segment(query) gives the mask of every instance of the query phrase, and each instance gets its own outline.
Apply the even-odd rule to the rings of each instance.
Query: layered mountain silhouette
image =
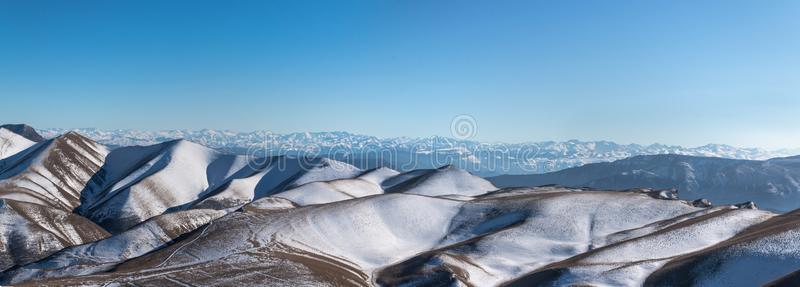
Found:
[[[382,138],[345,132],[311,132],[280,134],[267,131],[239,132],[209,129],[197,130],[168,130],[160,131],[81,129],[41,129],[41,133],[48,137],[75,131],[109,147],[140,145],[151,145],[178,139],[185,139],[229,154],[279,155],[325,157],[344,162],[363,169],[387,167],[403,172],[418,169],[432,169],[449,163],[479,176],[494,176],[506,174],[526,174],[551,172],[595,162],[608,162],[639,155],[669,154],[754,160],[763,160],[800,154],[800,150],[767,150],[755,148],[741,148],[720,144],[712,144],[696,147],[684,147],[672,145],[654,144],[649,145],[623,144],[607,141],[548,141],[524,143],[488,143],[444,137],[434,137],[412,138],[408,137]]]
[[[28,125],[24,124],[3,124],[5,125],[0,125],[0,129],[5,129],[17,134],[31,141],[36,142],[41,142],[46,139],[40,135],[34,128]]]
[[[680,197],[686,199],[705,198],[717,203],[727,204],[749,200],[756,202],[760,207],[778,211],[789,211],[799,207],[800,201],[800,156],[772,159],[761,161],[675,155],[648,155],[633,157],[608,163],[595,163],[551,173],[528,175],[508,175],[495,177],[488,179],[499,187],[526,186],[535,186],[551,184],[609,189],[623,189],[641,187],[661,189],[677,189]]]
[[[183,139],[147,145],[110,148],[72,131],[37,143],[9,129],[0,129],[0,137],[24,147],[0,160],[0,284],[36,286],[496,286],[748,286],[772,283],[795,286],[800,270],[800,218],[795,211],[782,214],[759,209],[751,202],[711,205],[706,200],[680,200],[674,190],[650,188],[660,181],[641,181],[642,186],[621,190],[532,185],[504,188],[496,177],[490,181],[451,165],[400,172],[386,167],[365,169],[331,159],[287,156],[255,157],[228,154]],[[724,177],[738,179],[727,186],[798,167],[795,157],[762,161],[731,161]],[[694,176],[709,174],[716,161],[707,157],[696,162],[680,157],[670,160],[691,163]],[[654,173],[680,164],[629,163],[629,167]],[[760,195],[755,187],[740,197]],[[757,166],[770,172],[755,172]]]

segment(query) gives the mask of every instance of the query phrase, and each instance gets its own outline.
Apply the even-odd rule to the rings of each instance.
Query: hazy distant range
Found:
[[[433,168],[449,164],[459,167],[480,176],[492,176],[506,174],[536,174],[557,171],[590,163],[613,161],[640,155],[671,154],[734,159],[763,160],[800,154],[800,150],[768,150],[756,148],[740,148],[722,144],[711,144],[690,148],[673,145],[654,144],[650,145],[620,144],[609,141],[551,141],[520,143],[486,143],[442,137],[411,138],[407,137],[382,138],[345,132],[315,132],[279,134],[266,131],[240,132],[207,129],[194,131],[186,130],[147,131],[137,130],[66,129],[38,129],[39,133],[48,138],[70,131],[76,131],[102,144],[114,147],[138,145],[149,145],[174,139],[184,139],[226,152],[236,154],[312,156],[322,156],[346,162],[365,169],[384,166],[403,171],[424,168]]]

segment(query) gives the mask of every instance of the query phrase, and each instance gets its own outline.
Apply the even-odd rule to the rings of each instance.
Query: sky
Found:
[[[717,143],[774,149],[800,147],[800,1],[532,1],[414,1],[81,1],[0,0],[0,123],[27,123],[40,128],[167,129],[227,129],[240,131],[267,130],[281,133],[307,131],[346,131],[383,137],[451,135],[451,120],[465,114],[475,122],[475,141],[518,142],[549,140],[610,140],[622,143],[698,145]]]

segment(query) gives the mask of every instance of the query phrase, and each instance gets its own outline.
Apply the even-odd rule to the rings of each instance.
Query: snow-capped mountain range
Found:
[[[673,145],[653,144],[649,145],[629,144],[620,144],[608,141],[583,141],[573,140],[562,142],[551,141],[524,143],[486,143],[442,137],[413,138],[405,137],[385,138],[341,132],[315,132],[280,134],[267,131],[241,132],[208,129],[192,131],[188,130],[145,131],[137,130],[106,130],[90,129],[42,129],[38,130],[44,137],[51,138],[70,131],[75,131],[105,145],[113,147],[139,145],[149,145],[176,139],[183,139],[232,154],[275,155],[301,155],[326,157],[349,163],[360,168],[370,168],[384,166],[403,171],[421,168],[433,168],[446,164],[451,164],[482,176],[489,176],[505,174],[534,174],[550,172],[597,162],[608,162],[639,155],[672,154],[737,159],[762,160],[800,154],[800,150],[787,149],[770,151],[758,148],[741,148],[719,144],[713,144],[689,148]]]
[[[502,188],[453,165],[399,172],[386,167],[366,170],[332,159],[283,156],[260,158],[228,154],[185,140],[173,140],[151,145],[110,148],[73,131],[39,142],[0,127],[0,141],[13,143],[0,160],[0,285],[32,286],[543,286],[796,286],[800,267],[800,209],[781,214],[758,209],[752,202],[712,206],[707,200],[681,200],[674,191],[639,188],[624,190],[604,190],[555,186]],[[781,170],[800,168],[795,157],[770,162]],[[731,194],[744,198],[757,193]],[[737,164],[736,172],[751,167]],[[719,165],[714,160],[701,165]],[[704,176],[699,167],[694,175]]]

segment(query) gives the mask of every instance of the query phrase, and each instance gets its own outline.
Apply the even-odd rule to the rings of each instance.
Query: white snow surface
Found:
[[[18,153],[34,145],[36,143],[30,140],[4,128],[0,128],[0,160],[9,157]]]
[[[582,285],[603,286],[680,285],[685,278],[702,286],[761,285],[800,270],[800,222],[797,212],[781,215],[756,209],[751,205],[699,207],[678,198],[673,190],[634,189],[618,191],[553,186],[499,189],[482,178],[454,165],[400,172],[387,168],[363,169],[331,159],[284,156],[257,158],[227,154],[186,140],[110,149],[72,133],[24,148],[0,162],[0,235],[4,238],[0,254],[4,268],[19,265],[0,273],[0,284],[25,283],[40,285],[177,285],[253,285],[384,286],[441,284],[451,286],[561,286]],[[784,169],[797,164],[794,157],[765,162]],[[321,135],[308,134],[290,138],[298,144]],[[691,176],[700,176],[701,168],[686,166]]]
[[[720,209],[710,215],[692,218],[682,226],[666,229],[660,232],[654,232],[647,235],[588,252],[578,259],[562,263],[568,267],[567,273],[556,281],[555,285],[563,286],[574,285],[613,286],[639,286],[643,284],[647,276],[672,258],[709,247],[728,239],[750,226],[764,221],[775,215],[765,211],[745,209]]]
[[[475,176],[464,170],[451,166],[445,166],[437,169],[416,171],[398,175],[383,182],[383,185],[387,187],[387,192],[395,193],[398,192],[431,196],[456,195],[462,195],[471,196],[484,194],[497,189],[485,179]]]
[[[677,274],[697,274],[691,278],[696,286],[760,286],[769,283],[780,283],[784,286],[791,286],[796,284],[796,272],[800,267],[800,218],[797,210],[790,213],[774,217],[755,226],[738,235],[715,246],[683,257],[667,264],[664,270],[648,280],[653,284],[661,286],[680,284],[682,278]],[[782,277],[794,274],[794,279]],[[784,279],[788,281],[779,282]]]
[[[130,155],[128,150],[116,150],[112,153],[124,152],[125,156],[116,161],[107,161],[106,185],[96,186],[91,197],[85,196],[80,212],[113,232],[123,231],[154,216],[161,214],[172,208],[189,203],[201,197],[204,192],[223,183],[227,175],[244,166],[247,162],[230,155],[224,155],[213,150],[191,142],[180,140],[159,145],[154,155],[149,149],[140,151],[137,155]],[[120,179],[116,171],[124,170],[129,168],[136,168]],[[132,162],[145,162],[137,166],[127,166]],[[128,167],[118,166],[114,164],[124,165]]]

